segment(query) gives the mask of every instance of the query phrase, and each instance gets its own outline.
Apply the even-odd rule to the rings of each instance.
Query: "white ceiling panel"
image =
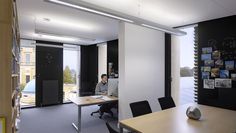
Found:
[[[62,35],[67,37],[82,38],[90,39],[90,41],[86,40],[66,41],[66,43],[93,44],[115,39],[118,37],[118,25],[119,21],[109,18],[85,12],[67,7],[46,2],[43,0],[17,0],[20,28],[21,35],[23,38],[38,39],[43,39],[42,36],[35,35],[35,30],[37,30],[58,35]],[[174,27],[186,25],[208,20],[229,16],[236,15],[236,0],[68,0],[74,2],[74,3],[82,1],[88,3],[111,10],[146,20],[152,22],[170,27]]]
[[[190,24],[196,23],[202,21],[219,18],[234,15],[236,15],[236,0],[111,0],[96,0],[81,0],[93,4],[106,8],[115,10],[119,12],[126,13],[126,14],[141,18],[157,23],[171,27],[175,27]],[[80,0],[73,0],[75,2]]]
[[[89,13],[66,7],[49,3],[42,0],[18,0],[17,2],[19,21],[20,30],[22,38],[44,40],[44,38],[35,34],[35,30],[39,30],[48,33],[56,35],[64,35],[64,36],[76,38],[76,37],[94,39],[95,41],[80,40],[78,41],[63,41],[64,43],[87,44],[93,44],[115,39],[119,38],[118,37],[118,21],[113,19]],[[55,41],[52,38],[51,41]],[[57,40],[60,41],[62,40]]]

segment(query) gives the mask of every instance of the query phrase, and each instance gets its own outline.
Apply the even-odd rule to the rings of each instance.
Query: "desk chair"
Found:
[[[162,109],[163,110],[171,108],[176,107],[176,106],[172,98],[173,97],[161,97],[163,98],[158,98],[158,100]]]
[[[113,112],[111,111],[112,105],[112,103],[108,103],[99,105],[97,106],[100,106],[98,110],[94,112],[91,113],[91,117],[92,116],[94,115],[92,114],[99,113],[99,118],[101,119],[104,114],[104,113],[108,113],[109,114],[113,117]]]
[[[106,122],[106,125],[109,131],[109,133],[119,133],[119,132],[112,128],[109,123]]]
[[[152,113],[152,111],[148,102],[149,101],[142,101],[138,102],[135,102],[130,104],[131,112],[132,110],[133,117],[135,117],[147,114]]]

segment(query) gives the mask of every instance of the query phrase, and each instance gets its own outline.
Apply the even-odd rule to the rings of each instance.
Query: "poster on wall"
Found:
[[[220,70],[220,78],[229,78],[229,71],[227,70]]]
[[[5,118],[1,118],[0,116],[0,133],[5,133]]]
[[[205,89],[214,89],[214,83],[215,85],[214,79],[204,79],[204,84],[203,82],[204,88]]]
[[[236,81],[236,73],[232,73],[231,76],[232,81]]]
[[[214,51],[212,54],[212,58],[216,60],[219,59],[220,59],[221,55],[220,51]]]
[[[211,72],[211,67],[201,67],[201,71],[204,72]]]
[[[234,68],[234,61],[225,61],[225,66],[226,70],[233,70]]]
[[[224,61],[219,59],[215,61],[215,66],[221,68],[222,68],[224,64],[223,62]]]
[[[214,66],[214,60],[205,60],[204,62],[205,66]]]
[[[219,78],[215,79],[215,87],[218,88],[232,88],[232,80],[230,79],[222,79]]]
[[[212,68],[211,71],[211,77],[216,78],[217,76],[218,78],[220,74],[219,71],[220,71],[219,68]]]
[[[202,53],[201,58],[202,61],[207,60],[211,60],[211,54],[203,54]]]
[[[202,47],[202,52],[203,54],[207,54],[212,53],[212,47],[204,47],[203,49]]]

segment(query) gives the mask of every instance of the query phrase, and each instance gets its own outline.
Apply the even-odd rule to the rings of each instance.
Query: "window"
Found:
[[[30,80],[30,75],[26,75],[26,82],[27,84]]]
[[[30,54],[25,54],[26,64],[30,64]]]

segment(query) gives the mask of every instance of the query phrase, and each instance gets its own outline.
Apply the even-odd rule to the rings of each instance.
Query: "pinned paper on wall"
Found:
[[[5,118],[0,118],[0,133],[5,133]]]

